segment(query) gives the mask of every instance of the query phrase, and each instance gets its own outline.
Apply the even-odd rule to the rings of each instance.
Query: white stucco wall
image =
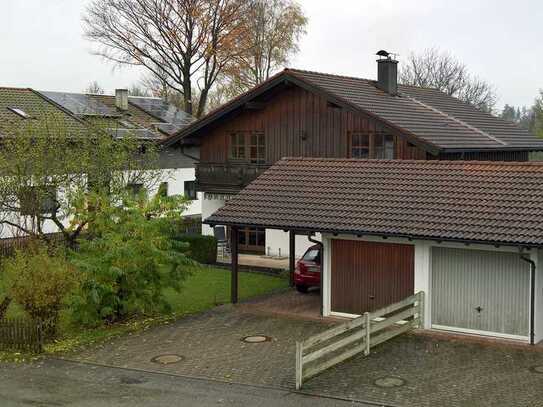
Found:
[[[185,181],[195,181],[195,168],[177,168],[175,169],[171,169],[163,170],[160,178],[160,182],[168,182],[168,196],[177,195],[183,195],[185,190],[184,185]],[[202,209],[203,193],[199,192],[197,194],[198,199],[191,201],[183,215],[188,215],[193,216],[202,214]],[[151,192],[153,194],[157,192],[158,186],[157,184]]]
[[[168,195],[184,194],[184,185],[185,181],[195,181],[195,168],[177,168],[175,169],[167,169],[161,170],[161,174],[158,181],[149,192],[152,194],[156,193],[161,182],[168,182]],[[202,200],[203,194],[199,192],[197,194],[198,199],[191,201],[183,215],[193,216],[202,214]],[[21,230],[15,227],[4,224],[0,226],[0,238],[21,237],[25,235]],[[3,219],[7,219],[17,224],[24,225],[26,229],[32,230],[31,217],[22,217],[15,213],[10,214],[2,214]],[[58,227],[50,220],[46,220],[42,228],[45,233],[54,233],[59,231]],[[69,224],[70,218],[60,219],[65,226]],[[56,192],[61,195],[62,191]]]
[[[331,239],[342,239],[386,243],[410,244],[414,246],[414,292],[425,291],[425,312],[424,329],[430,329],[432,325],[432,262],[431,257],[432,247],[443,247],[502,252],[519,253],[519,249],[515,247],[498,247],[486,245],[473,244],[468,246],[460,243],[447,242],[439,243],[432,241],[425,241],[421,240],[411,241],[404,239],[389,238],[385,240],[379,237],[365,237],[359,238],[349,235],[333,236],[325,233],[322,237],[324,247],[323,270],[323,291],[322,295],[323,305],[323,312],[325,316],[331,315],[331,281],[332,277],[331,268]],[[536,286],[535,309],[535,342],[543,341],[543,251],[532,250],[526,252],[536,263]]]
[[[202,220],[204,220],[213,214],[213,213],[224,205],[226,201],[223,199],[211,199],[205,196],[202,201]],[[202,224],[202,234],[207,235],[213,235],[213,228],[206,224]]]
[[[543,341],[543,250],[539,250],[538,252],[532,253],[531,258],[533,260],[536,262],[536,274],[535,297],[535,342],[538,343]]]
[[[266,229],[266,254],[272,256],[289,256],[289,233],[281,230]],[[297,235],[295,241],[295,254],[296,258],[300,258],[304,254],[306,250],[314,244],[308,240],[307,236],[303,235]],[[312,237],[316,240],[321,240],[320,234],[317,234]]]

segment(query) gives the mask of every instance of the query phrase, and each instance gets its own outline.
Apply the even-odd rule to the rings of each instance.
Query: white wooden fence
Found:
[[[321,372],[362,352],[367,356],[371,348],[412,329],[422,327],[424,318],[424,292],[420,292],[401,301],[371,313],[367,313],[357,318],[341,324],[296,344],[296,390],[300,389],[305,381]]]

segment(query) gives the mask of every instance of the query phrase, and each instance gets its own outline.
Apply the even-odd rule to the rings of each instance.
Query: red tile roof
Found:
[[[288,158],[279,161],[205,221],[212,224],[243,225],[290,230],[356,234],[361,235],[383,235],[425,239],[533,246],[543,246],[543,162],[514,163],[502,162],[417,161]]]

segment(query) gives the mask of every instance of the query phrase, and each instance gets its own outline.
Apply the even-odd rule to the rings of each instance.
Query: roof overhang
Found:
[[[249,223],[237,222],[217,222],[205,220],[201,222],[212,227],[219,225],[223,226],[245,228],[245,227],[265,229],[280,230],[286,232],[291,231],[297,234],[312,234],[316,233],[338,235],[351,235],[360,238],[366,236],[388,238],[396,238],[405,239],[409,241],[421,240],[432,241],[439,243],[446,242],[459,243],[468,245],[473,244],[477,244],[498,247],[506,246],[509,247],[518,247],[524,249],[538,249],[543,248],[543,245],[537,245],[518,242],[494,241],[470,239],[448,238],[438,238],[430,236],[420,235],[403,234],[379,232],[345,230],[321,228],[304,227],[295,225],[288,227],[278,227],[273,225]]]

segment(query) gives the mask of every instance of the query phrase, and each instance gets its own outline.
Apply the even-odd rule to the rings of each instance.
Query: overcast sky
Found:
[[[299,68],[371,78],[376,76],[375,51],[382,49],[399,53],[400,61],[412,51],[420,51],[428,47],[438,47],[449,51],[467,64],[471,71],[494,85],[500,98],[499,104],[530,105],[543,85],[543,0],[534,0],[300,0],[309,20],[308,32],[301,44],[301,51],[290,65]],[[82,91],[93,79],[109,92],[118,87],[127,87],[139,80],[141,72],[133,68],[114,68],[112,64],[90,53],[93,46],[82,35],[81,16],[89,0],[1,0],[2,8],[0,15],[0,86],[31,87],[42,90]]]

